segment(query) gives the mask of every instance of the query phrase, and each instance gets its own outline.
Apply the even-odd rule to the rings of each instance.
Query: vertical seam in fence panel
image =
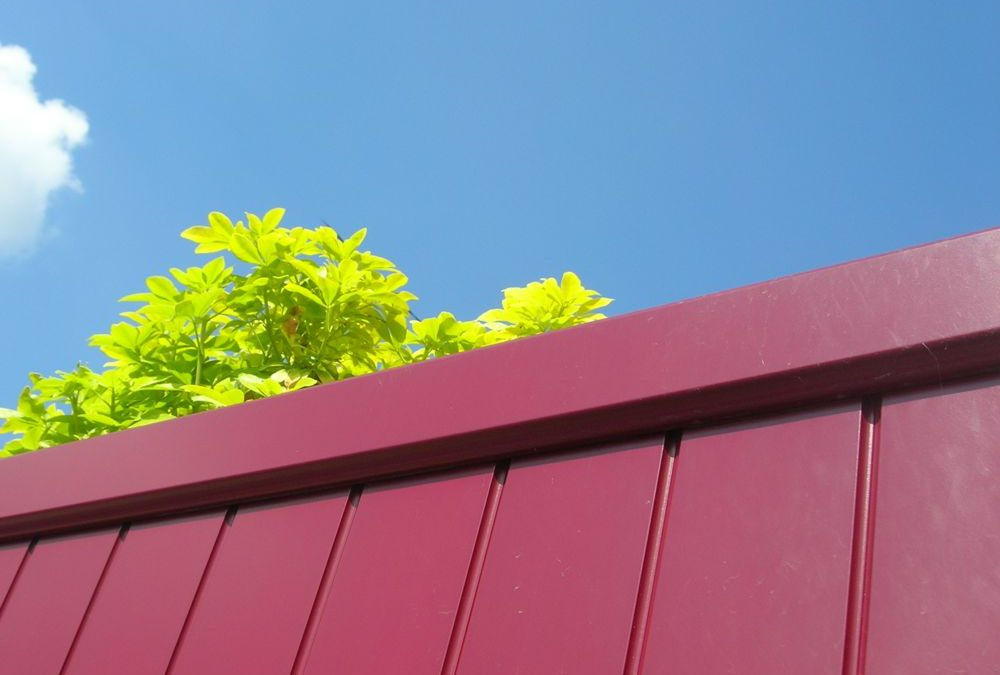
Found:
[[[862,408],[851,562],[843,667],[842,675],[864,675],[869,603],[870,599],[871,567],[873,545],[881,410],[881,401],[879,397],[870,397],[862,401]]]
[[[130,528],[130,524],[126,524],[121,527],[118,535],[115,539],[84,612],[75,632],[59,674],[65,673],[86,623],[91,613],[93,606],[106,578],[114,557],[121,543],[126,536]]]
[[[0,617],[2,617],[4,611],[14,591],[15,587],[30,556],[39,539],[35,538],[29,543],[24,552],[9,586],[8,587],[2,602],[0,602]]]
[[[229,508],[223,520],[202,574],[170,657],[165,673],[169,674],[172,670],[184,639],[188,633],[191,621],[200,599],[207,579],[219,552],[225,535],[233,523],[238,507],[234,506]]]
[[[637,675],[641,670],[645,651],[648,625],[650,619],[658,574],[659,560],[662,553],[675,473],[681,438],[681,434],[677,432],[667,435],[654,494],[653,507],[639,582],[636,605],[626,655],[624,671],[625,675]]]
[[[347,540],[362,494],[363,486],[353,486],[339,524],[309,617],[293,664],[292,675],[300,675],[305,669],[322,616],[326,606],[339,564],[346,546]]]
[[[497,464],[493,476],[473,550],[465,583],[462,592],[442,668],[442,675],[452,675],[456,673],[462,649],[468,628],[474,602],[482,574],[489,542],[494,528],[502,492],[510,466],[509,460]]]

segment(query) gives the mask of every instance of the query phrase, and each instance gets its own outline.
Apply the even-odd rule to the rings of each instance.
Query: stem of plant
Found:
[[[194,379],[194,385],[200,385],[201,383],[202,372],[204,357],[203,339],[201,333],[202,327],[197,321],[195,324],[195,335],[197,354],[196,369]]]

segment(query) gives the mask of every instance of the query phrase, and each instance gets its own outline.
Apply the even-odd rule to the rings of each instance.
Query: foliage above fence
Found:
[[[601,319],[600,309],[612,301],[584,287],[573,272],[503,291],[502,306],[466,322],[447,312],[418,321],[409,308],[416,296],[404,289],[409,279],[389,260],[360,249],[367,231],[362,229],[343,239],[332,227],[281,227],[284,209],[273,209],[261,217],[247,213],[245,222],[234,223],[222,213],[210,213],[207,225],[188,228],[181,235],[197,244],[196,253],[224,253],[201,267],[170,268],[170,275],[147,278],[147,291],[126,296],[121,301],[140,304],[105,333],[92,336],[91,343],[112,359],[100,373],[81,363],[74,370],[45,377],[33,372],[14,409],[0,409],[6,421],[0,431],[17,434],[0,453],[7,456],[306,387]],[[225,256],[237,259],[241,275]]]

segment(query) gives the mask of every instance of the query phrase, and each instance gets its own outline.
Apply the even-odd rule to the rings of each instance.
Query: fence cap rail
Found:
[[[944,381],[1000,368],[1000,228],[667,305],[561,331],[61,446],[0,461],[0,541],[66,530],[455,465],[467,464],[610,437],[658,431],[786,407]]]

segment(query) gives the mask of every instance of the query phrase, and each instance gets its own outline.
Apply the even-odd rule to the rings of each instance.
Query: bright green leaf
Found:
[[[236,257],[245,262],[258,264],[262,262],[261,258],[250,239],[246,234],[240,233],[235,233],[230,240],[230,249]]]

